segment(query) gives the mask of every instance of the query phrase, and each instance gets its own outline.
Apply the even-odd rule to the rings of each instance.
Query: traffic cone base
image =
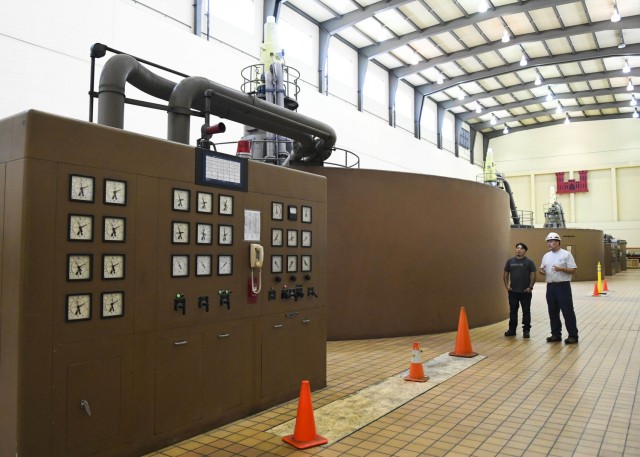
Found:
[[[316,433],[315,421],[314,416],[311,398],[309,380],[303,380],[301,384],[299,401],[294,434],[283,437],[282,440],[299,449],[304,449],[328,443],[328,439],[321,436]]]
[[[461,307],[455,350],[449,353],[450,356],[463,357],[471,358],[477,356],[479,353],[473,352],[470,337],[467,318],[465,308]]]
[[[598,290],[598,286],[596,282],[594,285],[594,288],[592,296],[596,297],[600,295]]]
[[[422,382],[426,382],[430,377],[425,377],[424,370],[422,363],[411,363],[409,372],[408,376],[404,377],[404,381]]]

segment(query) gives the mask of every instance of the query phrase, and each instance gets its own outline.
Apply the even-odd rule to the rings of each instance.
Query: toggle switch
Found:
[[[187,314],[186,313],[186,299],[183,293],[177,293],[175,298],[174,301],[174,311],[179,311],[181,310],[183,315]]]
[[[229,311],[231,305],[230,300],[230,298],[231,290],[219,290],[218,293],[219,293],[220,301],[220,306],[226,306]]]
[[[198,297],[198,307],[201,308],[205,308],[207,313],[208,311],[209,313],[209,297],[207,296],[202,296]]]

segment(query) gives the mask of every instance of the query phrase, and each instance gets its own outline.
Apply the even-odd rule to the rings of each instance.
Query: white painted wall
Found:
[[[551,186],[556,187],[556,172],[567,172],[564,179],[579,179],[578,171],[587,170],[589,193],[559,194],[557,199],[563,207],[568,227],[599,229],[617,238],[627,240],[629,246],[640,246],[640,120],[630,118],[621,120],[577,122],[505,135],[490,141],[498,171],[504,172],[511,186],[518,209],[534,211],[535,225],[542,228],[544,221],[544,204],[548,202]]]

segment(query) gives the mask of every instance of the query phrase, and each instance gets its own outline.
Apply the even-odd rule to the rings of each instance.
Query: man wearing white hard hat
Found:
[[[570,252],[561,248],[561,238],[557,233],[551,232],[546,236],[546,241],[549,251],[543,256],[539,272],[544,275],[547,283],[546,297],[551,329],[551,336],[547,338],[547,342],[562,342],[562,323],[559,316],[562,311],[565,326],[569,336],[564,340],[565,344],[578,344],[578,333],[577,322],[572,297],[570,281],[577,268],[574,258]]]

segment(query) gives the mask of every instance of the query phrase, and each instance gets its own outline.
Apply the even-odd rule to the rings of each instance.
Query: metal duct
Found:
[[[192,106],[196,107],[203,106],[205,91],[210,98],[211,113],[215,115],[287,137],[297,141],[291,160],[321,163],[330,156],[336,141],[335,131],[326,124],[274,104],[266,102],[255,97],[219,84],[202,77],[189,77],[178,83],[172,92],[169,102],[168,139],[174,141],[188,144],[190,129],[190,110]]]
[[[172,91],[177,84],[153,73],[143,66],[134,57],[124,54],[119,54],[112,57],[106,62],[100,77],[99,90],[98,123],[104,125],[123,129],[124,120],[125,86],[127,82],[146,93],[161,99],[169,100]]]
[[[290,160],[318,163],[324,162],[331,154],[336,141],[335,131],[326,124],[276,105],[265,102],[250,95],[221,85],[202,77],[188,77],[177,84],[153,73],[143,66],[132,56],[120,54],[113,57],[106,63],[101,75],[99,89],[98,123],[123,129],[124,120],[125,86],[128,82],[144,92],[169,102],[168,140],[189,144],[190,120],[190,110],[192,106],[202,111],[204,107],[204,95],[207,90],[211,100],[211,114],[291,138],[297,142]]]
[[[502,176],[502,180],[504,184],[505,189],[509,196],[510,200],[510,207],[512,216],[513,224],[516,225],[520,225],[520,218],[518,215],[517,209],[513,195],[509,184],[506,179]]]

